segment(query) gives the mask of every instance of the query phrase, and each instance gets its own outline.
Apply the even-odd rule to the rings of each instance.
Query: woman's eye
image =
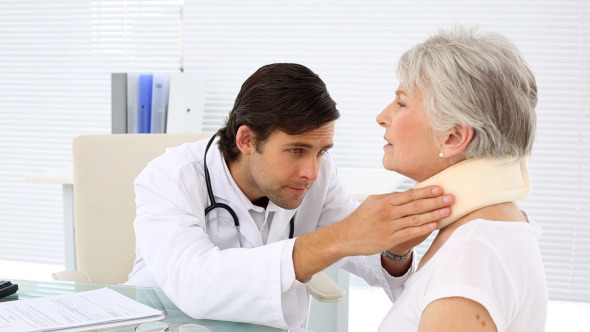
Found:
[[[289,150],[291,151],[289,152],[296,154],[298,154],[302,152],[302,149],[300,148],[294,148]]]

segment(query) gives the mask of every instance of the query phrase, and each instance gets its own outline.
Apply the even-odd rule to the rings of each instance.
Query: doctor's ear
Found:
[[[441,146],[441,151],[446,159],[457,155],[463,152],[467,147],[473,138],[474,132],[473,128],[469,126],[460,125],[456,125],[453,131],[445,136],[443,142]]]
[[[236,135],[236,145],[239,150],[244,154],[248,155],[252,153],[256,148],[255,143],[256,141],[254,132],[246,125],[243,125],[238,128]]]

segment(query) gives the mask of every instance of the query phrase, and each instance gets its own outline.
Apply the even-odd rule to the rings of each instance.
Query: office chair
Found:
[[[135,237],[133,227],[135,216],[135,196],[133,182],[139,173],[149,161],[165,152],[165,148],[210,137],[211,133],[196,133],[194,134],[121,134],[85,135],[74,138],[73,145],[74,191],[74,216],[77,271],[64,271],[53,274],[54,279],[107,284],[124,283],[132,269],[135,256]]]
[[[165,152],[165,148],[210,137],[212,133],[196,133],[192,134],[122,134],[84,135],[76,137],[73,142],[74,198],[74,216],[77,271],[63,271],[52,274],[54,279],[107,284],[116,284],[125,282],[132,269],[135,256],[135,236],[133,226],[135,215],[135,196],[133,182],[139,173],[149,161]],[[307,290],[320,302],[336,302],[341,300],[344,292],[329,276],[322,272],[312,278]]]

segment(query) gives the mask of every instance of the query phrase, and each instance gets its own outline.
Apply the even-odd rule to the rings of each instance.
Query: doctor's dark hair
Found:
[[[235,142],[238,128],[243,125],[247,126],[255,133],[257,150],[274,130],[280,130],[289,135],[296,135],[310,132],[338,119],[340,115],[335,103],[328,93],[326,85],[319,76],[303,65],[288,63],[278,63],[262,66],[244,82],[236,98],[234,106],[224,126],[216,133],[219,137],[219,148],[228,162],[237,160],[240,154]]]

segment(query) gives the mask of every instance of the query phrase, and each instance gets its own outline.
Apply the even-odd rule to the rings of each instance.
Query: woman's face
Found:
[[[416,89],[411,93],[405,90],[400,86],[396,92],[396,99],[379,114],[376,119],[379,125],[385,128],[384,139],[388,142],[384,147],[383,165],[386,169],[394,171],[420,182],[434,175],[446,167],[443,158],[439,158],[440,148],[435,142],[427,122],[421,90]]]

